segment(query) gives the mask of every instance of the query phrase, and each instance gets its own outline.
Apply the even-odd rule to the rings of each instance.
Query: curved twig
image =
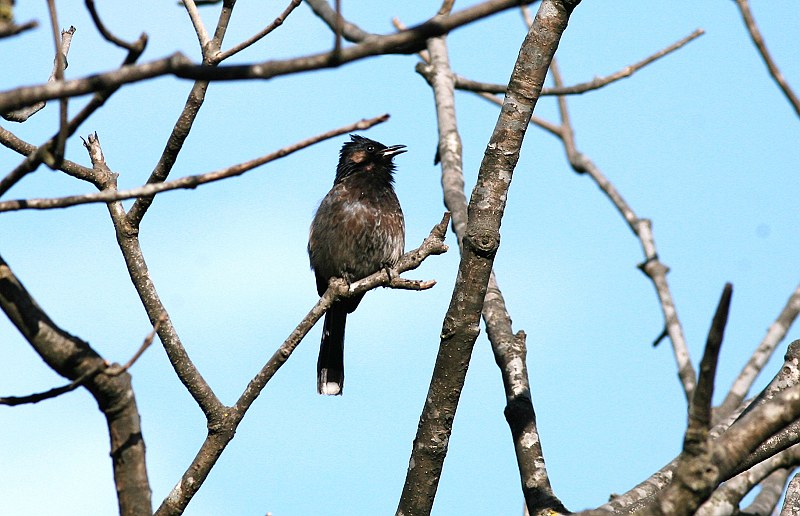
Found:
[[[650,220],[639,218],[614,186],[591,160],[577,149],[567,107],[566,99],[562,95],[559,99],[559,109],[561,116],[561,138],[569,161],[575,172],[588,175],[606,195],[623,217],[630,228],[640,241],[645,259],[638,267],[653,281],[664,317],[666,330],[672,343],[675,359],[678,366],[678,372],[687,400],[690,399],[696,384],[696,374],[692,365],[682,327],[679,320],[667,279],[669,268],[660,261],[656,249]],[[551,67],[553,79],[557,87],[561,87],[562,81],[555,59]]]

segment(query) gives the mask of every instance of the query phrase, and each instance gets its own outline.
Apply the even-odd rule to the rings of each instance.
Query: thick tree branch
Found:
[[[150,491],[145,462],[145,449],[135,397],[131,385],[130,375],[126,373],[110,376],[100,372],[107,364],[86,342],[69,334],[56,325],[39,306],[15,276],[6,262],[0,256],[0,307],[43,360],[60,375],[72,380],[80,379],[97,402],[106,419],[110,438],[111,456],[120,512],[126,515],[148,514],[152,511]]]
[[[119,69],[57,84],[47,84],[18,88],[0,93],[0,112],[18,108],[38,101],[83,95],[95,91],[165,75],[173,75],[180,78],[201,81],[239,80],[246,79],[267,79],[300,72],[334,67],[376,55],[413,53],[423,48],[428,38],[438,36],[519,4],[519,0],[488,0],[445,17],[435,17],[403,32],[370,38],[354,46],[343,48],[338,54],[331,51],[293,59],[268,61],[247,65],[215,67],[194,64],[189,59],[179,52],[167,57],[138,65],[125,66]],[[534,0],[521,0],[526,4]]]
[[[429,514],[432,506],[441,473],[456,410],[474,344],[479,332],[478,325],[483,307],[492,266],[499,244],[499,228],[505,206],[505,201],[524,135],[544,81],[548,68],[573,9],[578,5],[578,1],[543,0],[533,24],[522,46],[511,76],[505,102],[486,150],[469,206],[468,222],[462,242],[462,257],[450,306],[444,320],[439,352],[414,443],[406,479],[397,513],[406,516]]]
[[[796,467],[797,461],[790,468],[778,469],[761,481],[758,485],[760,489],[751,503],[742,510],[742,515],[747,515],[774,514],[775,510],[784,492],[789,476]]]
[[[548,478],[535,419],[527,372],[526,359],[525,335],[522,331],[515,333],[493,270],[490,277],[482,314],[495,358],[502,375],[507,404],[504,412],[511,430],[526,506],[530,514],[549,514],[553,511],[567,512],[563,505],[554,494]],[[438,154],[442,169],[442,183],[445,205],[453,214],[452,227],[460,244],[464,235],[467,222],[467,201],[464,191],[464,181],[462,161],[462,146],[456,120],[453,77],[449,64],[446,40],[444,36],[430,39],[427,48],[431,66],[422,66],[423,74],[433,89],[439,130]],[[453,7],[445,2],[441,9]]]
[[[787,414],[784,410],[791,410],[788,403],[797,392],[800,385],[800,339],[789,345],[783,365],[770,384],[747,408],[745,415],[742,406],[729,417],[715,425],[709,434],[711,439],[715,439],[714,460],[719,472],[719,482],[724,482],[800,442],[800,421],[791,420],[791,413]],[[616,497],[598,509],[619,514],[634,514],[652,504],[656,496],[673,481],[674,472],[679,458],[675,458],[657,472],[627,492]],[[737,443],[742,443],[742,436],[750,438],[748,432],[756,434],[761,439],[752,450],[745,454]],[[742,420],[747,416],[749,428],[742,429]],[[782,429],[774,427],[776,416],[779,420],[776,426],[781,427],[780,420],[784,421]],[[739,425],[737,431],[731,432],[732,427]],[[769,407],[764,412],[763,407],[769,403]],[[758,414],[752,417],[751,414],[757,410]],[[748,441],[747,448],[753,443]],[[759,423],[759,417],[764,421]],[[732,450],[726,451],[729,446]]]
[[[783,507],[781,511],[781,516],[800,516],[800,473],[796,473],[789,483],[786,494]]]

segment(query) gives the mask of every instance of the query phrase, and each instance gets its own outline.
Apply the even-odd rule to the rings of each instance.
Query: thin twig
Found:
[[[542,95],[576,95],[599,89],[612,83],[631,76],[638,71],[657,60],[681,48],[691,41],[706,33],[703,29],[697,29],[686,37],[634,64],[627,66],[609,75],[602,77],[597,77],[589,81],[569,86],[546,88],[542,90]],[[469,91],[499,94],[504,93],[506,89],[506,85],[476,81],[456,75],[455,84],[457,89]]]
[[[109,368],[104,373],[110,376],[116,376],[129,370],[150,346],[162,324],[164,324],[167,319],[167,315],[165,311],[157,320],[149,334],[145,338],[142,344],[130,359],[123,366],[113,365],[109,365]]]
[[[64,41],[68,46],[76,29],[72,27],[67,31],[59,31],[59,26],[57,12],[55,4],[55,0],[48,0],[48,8],[51,21],[51,26],[56,57],[54,71],[54,80],[57,82],[63,82],[64,78],[64,71],[67,66],[66,54],[64,47]],[[50,152],[44,155],[43,160],[51,169],[57,169],[63,159],[68,133],[68,98],[63,98],[59,100],[59,128],[58,133]]]
[[[671,340],[680,378],[687,400],[691,399],[691,395],[696,383],[696,374],[690,360],[689,352],[667,280],[668,267],[661,262],[657,253],[650,220],[639,218],[614,186],[591,160],[577,149],[573,129],[570,121],[566,98],[560,95],[558,104],[562,122],[560,134],[570,164],[575,172],[588,175],[606,195],[625,220],[632,231],[639,239],[645,259],[638,267],[653,281],[663,312],[666,330]],[[562,79],[557,66],[557,61],[553,60],[551,67],[551,74],[557,88],[562,86]]]
[[[289,4],[279,16],[270,24],[250,38],[223,52],[220,52],[213,56],[211,56],[211,60],[216,63],[220,62],[245,49],[257,42],[274,30],[281,26],[288,16],[303,0],[291,0]]]
[[[55,398],[63,394],[76,390],[85,381],[92,376],[98,373],[102,368],[100,364],[87,371],[71,382],[63,386],[58,387],[39,393],[23,396],[16,396],[0,397],[0,405],[15,406],[26,404],[34,404],[46,400]]]
[[[735,0],[753,42],[757,48],[768,69],[770,74],[793,107],[799,117],[800,115],[800,99],[794,92],[784,77],[768,50],[763,37],[760,32],[753,16],[750,10],[748,0]]]
[[[241,175],[260,166],[284,157],[297,151],[336,136],[357,130],[364,130],[383,122],[389,119],[389,115],[385,114],[369,119],[365,119],[300,141],[255,159],[235,165],[207,173],[183,177],[172,181],[147,184],[137,188],[126,190],[105,190],[96,193],[55,198],[11,200],[0,202],[0,212],[28,209],[52,209],[92,203],[104,203],[126,199],[152,196],[162,192],[178,189],[193,189],[200,185],[217,181]]]
[[[117,46],[127,50],[130,52],[137,50],[138,41],[136,42],[130,43],[116,36],[104,25],[97,12],[94,0],[85,0],[85,4],[96,27],[104,39]],[[146,38],[146,35],[142,34],[139,39]]]
[[[115,364],[111,364],[106,361],[98,364],[93,368],[87,371],[70,383],[63,386],[54,388],[44,392],[20,397],[13,396],[5,397],[0,397],[0,405],[14,406],[24,404],[31,404],[50,399],[75,390],[85,382],[86,380],[99,373],[109,376],[117,376],[129,370],[136,361],[152,343],[155,334],[162,319],[159,319],[153,329],[144,340],[143,344],[128,362],[122,366]]]
[[[555,136],[560,137],[560,127],[534,115],[531,119],[531,123],[554,134]],[[503,101],[491,94],[482,92],[472,92],[497,106],[502,106]],[[428,67],[418,64],[415,70],[419,73],[431,84],[431,78]],[[431,58],[427,49],[421,49],[418,54],[425,64],[431,64]],[[402,21],[395,17],[392,20],[393,26],[400,31],[408,29]],[[458,76],[454,76],[457,80]]]
[[[37,20],[32,20],[19,25],[11,23],[0,23],[0,39],[16,35],[22,32],[33,29],[39,26]]]

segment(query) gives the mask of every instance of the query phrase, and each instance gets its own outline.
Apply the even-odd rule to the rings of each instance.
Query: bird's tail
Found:
[[[343,351],[347,310],[337,302],[326,312],[317,366],[317,388],[319,394],[330,395],[342,395],[344,379],[344,358]]]

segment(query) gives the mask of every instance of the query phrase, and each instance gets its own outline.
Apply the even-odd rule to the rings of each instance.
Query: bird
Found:
[[[350,139],[341,148],[333,186],[320,203],[310,227],[308,246],[310,265],[315,275],[317,291],[321,297],[327,289],[329,280],[334,277],[343,278],[348,284],[396,264],[403,253],[405,242],[405,226],[403,213],[394,189],[395,156],[407,151],[405,144],[388,146],[362,136],[351,134]],[[327,395],[342,395],[344,383],[344,340],[347,315],[355,310],[363,297],[363,293],[333,303],[325,315],[317,365],[317,393]]]

